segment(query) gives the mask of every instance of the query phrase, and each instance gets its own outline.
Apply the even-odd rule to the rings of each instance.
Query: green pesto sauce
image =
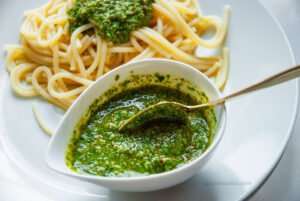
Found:
[[[124,43],[129,41],[131,32],[139,28],[144,26],[148,26],[153,15],[152,4],[154,0],[77,0],[74,6],[68,11],[70,27],[69,29],[71,33],[78,27],[88,23],[92,23],[96,25],[98,30],[98,34],[104,39],[111,42],[118,44]]]
[[[189,113],[186,121],[166,120],[147,121],[144,125],[133,130],[120,133],[118,129],[122,123],[141,110],[149,106],[162,101],[174,101],[188,105],[193,105],[209,101],[204,93],[199,91],[177,78],[172,80],[169,75],[156,74],[151,77],[150,75],[140,76],[133,75],[132,78],[121,82],[99,98],[90,106],[84,121],[80,121],[76,127],[73,133],[66,156],[66,163],[73,170],[79,173],[104,176],[119,176],[117,177],[155,174],[175,169],[189,162],[203,153],[210,144],[214,135],[216,121],[213,109],[209,108],[204,110]],[[177,87],[176,82],[181,83],[181,86],[186,86],[187,92]],[[192,94],[197,94],[197,100]]]

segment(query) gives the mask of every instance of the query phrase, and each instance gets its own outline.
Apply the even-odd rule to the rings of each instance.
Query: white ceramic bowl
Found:
[[[105,187],[116,190],[136,192],[147,191],[151,191],[166,188],[181,183],[194,175],[204,166],[211,157],[217,146],[223,134],[225,126],[225,106],[215,108],[217,119],[217,130],[212,143],[208,149],[199,157],[187,164],[179,168],[166,172],[147,176],[129,177],[108,177],[79,174],[69,169],[65,161],[65,155],[71,135],[75,125],[81,117],[87,110],[89,105],[98,97],[113,86],[115,82],[115,77],[118,73],[120,76],[119,82],[129,77],[132,71],[136,74],[153,74],[157,72],[182,77],[191,82],[199,86],[211,100],[217,99],[221,96],[218,90],[206,76],[191,66],[175,61],[163,59],[149,59],[145,60],[129,63],[117,68],[106,74],[89,86],[74,103],[67,112],[59,124],[50,142],[47,155],[47,162],[50,167],[63,174],[71,176],[78,179],[98,184]]]

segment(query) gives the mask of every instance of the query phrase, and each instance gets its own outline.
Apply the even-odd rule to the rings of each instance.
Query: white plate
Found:
[[[297,108],[298,96],[297,81],[292,81],[228,103],[228,122],[225,134],[213,158],[198,174],[188,181],[170,189],[146,193],[124,193],[112,191],[95,185],[81,182],[59,174],[48,168],[45,162],[45,155],[49,137],[43,133],[34,119],[31,106],[33,101],[38,101],[41,106],[42,115],[50,125],[55,126],[62,113],[49,104],[41,100],[24,99],[16,97],[13,93],[9,84],[8,76],[4,69],[4,55],[0,62],[0,129],[2,142],[9,157],[13,163],[12,167],[24,181],[41,193],[55,200],[185,200],[235,200],[244,198],[252,192],[266,177],[274,167],[282,154],[288,141],[295,118]],[[290,66],[294,63],[293,55],[285,35],[273,16],[257,1],[235,0],[200,0],[204,14],[209,14],[223,16],[223,7],[225,3],[230,5],[232,9],[227,44],[231,51],[231,66],[229,78],[224,94],[234,91]],[[8,43],[16,43],[18,39],[18,30],[21,23],[23,11],[42,5],[40,0],[14,1],[0,1],[0,25],[1,29],[0,47]]]

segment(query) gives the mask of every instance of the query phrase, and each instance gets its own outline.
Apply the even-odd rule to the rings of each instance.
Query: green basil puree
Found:
[[[90,108],[90,113],[89,118],[85,123],[81,123],[73,133],[79,132],[71,140],[66,157],[66,161],[69,167],[78,173],[105,176],[122,176],[145,175],[160,173],[174,169],[183,165],[202,154],[208,147],[213,137],[215,121],[215,116],[209,117],[208,112],[214,115],[212,107],[203,111],[190,112],[186,121],[166,120],[159,120],[147,122],[141,127],[121,134],[118,130],[119,126],[133,115],[143,109],[149,106],[162,101],[174,101],[188,105],[193,105],[201,103],[196,100],[208,100],[204,93],[199,93],[202,97],[197,99],[188,93],[184,92],[178,88],[173,88],[162,85],[150,83],[143,86],[127,89],[117,93],[96,107],[98,99]],[[121,85],[131,83],[125,80]],[[162,77],[157,76],[157,84]],[[111,90],[107,95],[117,90]],[[119,79],[118,75],[115,79]]]
[[[154,0],[77,0],[74,6],[68,11],[70,27],[70,32],[72,32],[78,27],[88,23],[92,23],[96,25],[98,30],[98,34],[104,39],[118,44],[123,43],[129,41],[131,32],[139,28],[144,26],[148,26],[153,15],[152,4]]]

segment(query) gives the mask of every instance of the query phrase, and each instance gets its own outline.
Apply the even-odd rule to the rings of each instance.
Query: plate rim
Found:
[[[240,196],[239,195],[238,200],[245,200],[246,198],[250,198],[257,191],[263,186],[264,182],[268,180],[270,176],[280,162],[280,160],[282,157],[287,147],[289,140],[294,129],[295,123],[299,108],[299,78],[295,78],[297,79],[294,81],[296,91],[295,96],[295,103],[292,116],[292,119],[290,123],[286,132],[286,136],[284,138],[284,142],[280,148],[279,154],[278,152],[276,158],[272,163],[271,166],[265,171],[261,178],[256,181],[249,189],[249,190]],[[279,29],[289,51],[293,65],[296,65],[296,61],[294,51],[288,38],[285,31],[277,18],[273,13],[269,7],[261,0],[256,0],[266,11],[272,18]]]
[[[290,138],[294,128],[299,108],[299,80],[298,78],[294,81],[291,82],[296,85],[294,89],[296,90],[295,97],[295,104],[291,116],[292,118],[285,133],[284,141],[280,147],[279,152],[275,154],[275,159],[269,167],[255,183],[247,190],[236,199],[239,200],[244,200],[251,197],[253,195],[263,186],[264,182],[268,180],[270,176],[280,162],[280,158],[281,159],[285,151]],[[18,154],[14,148],[6,139],[6,131],[2,117],[0,115],[0,142],[3,148],[5,155],[21,169],[25,173],[29,175],[40,182],[53,187],[64,191],[69,192],[75,193],[75,191],[69,189],[63,188],[60,186],[56,186],[50,182],[45,181],[37,175],[31,172],[32,166],[27,164],[25,160],[21,158],[17,160],[14,153]],[[267,12],[275,23],[278,28],[287,47],[290,57],[292,64],[296,66],[295,54],[290,42],[283,28],[276,17],[268,6],[261,0],[256,0],[257,3],[261,5],[263,9]],[[6,85],[5,81],[10,79],[8,75],[4,73],[5,74],[0,75],[0,86]],[[3,88],[5,87],[0,87],[0,96],[3,92]],[[34,189],[29,185],[30,188],[35,191],[38,192],[36,189]],[[100,198],[108,197],[104,195]],[[3,71],[6,72],[5,68]],[[0,107],[0,112],[2,109]],[[87,193],[82,193],[83,195]],[[24,165],[23,160],[25,163]]]

